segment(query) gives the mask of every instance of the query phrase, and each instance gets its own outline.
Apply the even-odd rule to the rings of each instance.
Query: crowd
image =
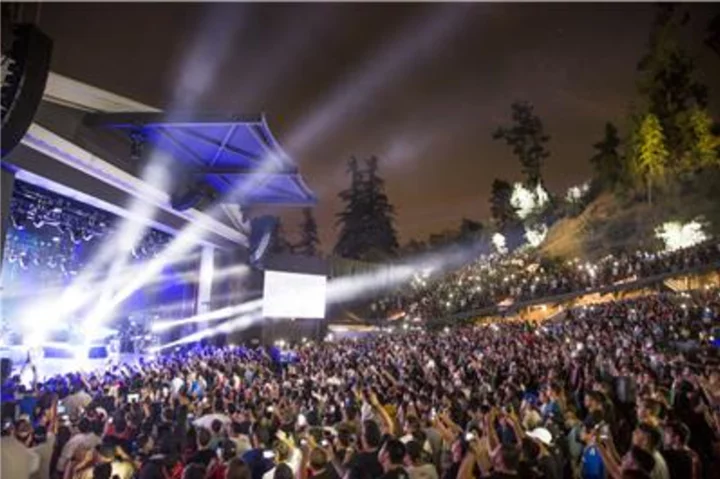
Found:
[[[582,261],[578,259],[566,261],[550,261],[542,259],[537,251],[521,251],[505,255],[495,254],[482,256],[475,261],[453,272],[433,277],[429,273],[419,273],[400,293],[371,304],[372,313],[376,318],[389,317],[404,312],[413,317],[428,318],[448,317],[458,313],[479,310],[507,301],[519,302],[551,296],[583,291],[667,273],[675,273],[709,265],[720,261],[720,243],[706,242],[696,246],[672,252],[654,252],[640,251],[616,255],[608,255],[595,262]]]
[[[377,335],[362,339],[299,345],[295,362],[279,364],[264,349],[225,348],[182,351],[134,365],[117,365],[97,374],[78,373],[47,379],[26,389],[15,376],[6,383],[2,446],[2,478],[126,479],[417,478],[611,478],[695,479],[715,477],[719,454],[720,371],[714,333],[720,306],[717,290],[690,295],[663,294],[569,310],[563,317],[540,323],[505,321],[485,326],[459,327],[441,332],[419,331]]]

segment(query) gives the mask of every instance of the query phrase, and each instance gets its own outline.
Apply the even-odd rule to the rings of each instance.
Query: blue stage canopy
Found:
[[[307,206],[316,204],[316,197],[304,182],[295,163],[284,153],[270,131],[264,116],[197,117],[187,120],[173,116],[172,120],[159,113],[119,113],[115,114],[89,114],[85,119],[86,125],[123,131],[132,140],[146,145],[144,150],[153,150],[149,146],[159,149],[182,163],[186,169],[201,177],[203,181],[230,201],[245,205],[266,204]],[[232,192],[242,191],[242,197],[231,197]]]

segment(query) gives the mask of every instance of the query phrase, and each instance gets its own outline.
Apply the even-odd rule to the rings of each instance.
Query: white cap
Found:
[[[526,433],[527,436],[534,439],[539,441],[546,445],[550,445],[552,442],[552,435],[548,429],[540,427]]]

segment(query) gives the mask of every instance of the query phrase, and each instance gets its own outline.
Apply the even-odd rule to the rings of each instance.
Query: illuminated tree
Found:
[[[637,66],[642,75],[638,86],[640,92],[646,100],[648,109],[658,120],[662,128],[668,152],[668,168],[681,170],[686,153],[692,148],[691,135],[686,129],[690,124],[686,120],[691,109],[695,107],[705,108],[707,101],[707,88],[698,80],[695,63],[682,46],[679,40],[681,29],[687,24],[689,17],[687,13],[681,15],[676,6],[669,4],[658,5],[658,12],[650,34],[647,52]]]
[[[500,127],[493,133],[493,139],[503,139],[507,145],[512,147],[514,153],[520,161],[528,187],[535,188],[537,184],[541,182],[541,171],[544,160],[551,154],[545,147],[551,136],[544,134],[544,129],[541,119],[533,113],[534,107],[528,102],[516,102],[511,105],[513,125],[509,127]]]
[[[633,152],[634,170],[638,176],[645,181],[647,188],[647,194],[648,202],[652,203],[652,185],[664,177],[666,167],[669,154],[665,142],[665,138],[662,127],[658,118],[653,113],[648,113],[644,117],[634,136],[633,143]]]
[[[684,130],[689,137],[685,140],[688,144],[688,148],[684,155],[683,168],[690,170],[697,168],[706,168],[715,167],[720,164],[720,156],[717,149],[720,148],[720,137],[713,134],[712,129],[713,122],[707,111],[699,108],[693,108],[688,114]]]
[[[317,224],[310,208],[305,208],[303,211],[303,220],[300,226],[301,234],[301,240],[295,247],[295,252],[302,255],[309,256],[318,256],[320,240],[319,240]]]

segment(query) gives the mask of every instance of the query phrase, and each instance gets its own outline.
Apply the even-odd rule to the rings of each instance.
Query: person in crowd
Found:
[[[73,435],[63,448],[57,463],[57,471],[62,474],[71,461],[77,462],[81,461],[88,451],[92,452],[97,446],[101,444],[102,440],[93,430],[91,421],[86,417],[82,417],[77,426],[78,434]]]
[[[3,478],[14,479],[28,478],[39,472],[41,460],[38,454],[16,437],[15,430],[15,426],[9,422],[3,425],[2,434],[0,441],[0,457],[2,461],[0,465],[1,474]]]
[[[247,465],[241,458],[235,457],[228,462],[226,472],[224,479],[251,479],[251,473],[250,469]]]
[[[552,319],[538,323],[512,319],[434,330],[403,330],[352,340],[327,341],[297,346],[297,361],[291,365],[277,362],[261,348],[187,346],[144,363],[44,378],[31,389],[36,396],[30,414],[3,422],[3,477],[42,477],[45,462],[53,478],[154,479],[271,477],[374,479],[392,477],[463,479],[494,477],[571,478],[596,479],[631,477],[706,479],[712,477],[718,456],[717,398],[719,353],[708,338],[720,307],[718,290],[709,289],[690,293],[657,293],[571,308]],[[65,415],[52,415],[53,404],[83,403]]]
[[[415,440],[411,440],[405,444],[407,457],[406,460],[406,469],[411,479],[438,479],[438,471],[434,464],[430,463],[429,456],[421,443]]]
[[[410,477],[404,466],[406,451],[405,445],[399,439],[388,439],[383,446],[379,455],[381,464],[385,473],[379,477],[382,479],[409,479]]]

